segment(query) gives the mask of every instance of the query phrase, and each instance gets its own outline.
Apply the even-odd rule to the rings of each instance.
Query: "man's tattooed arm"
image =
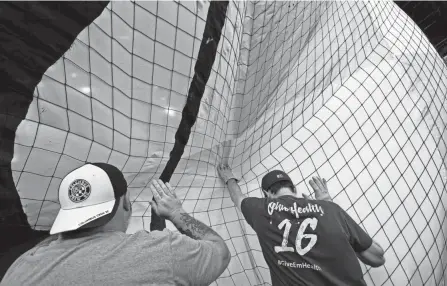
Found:
[[[205,240],[216,241],[223,242],[222,238],[210,227],[192,217],[188,214],[182,209],[174,215],[172,216],[171,221],[177,228],[179,232],[197,240]]]

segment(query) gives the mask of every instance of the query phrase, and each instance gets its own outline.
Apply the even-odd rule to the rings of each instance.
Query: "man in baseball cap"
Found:
[[[121,171],[111,165],[103,163],[88,163],[71,172],[62,180],[59,190],[60,210],[51,229],[51,235],[23,254],[11,265],[0,283],[1,286],[43,285],[124,285],[128,286],[149,285],[209,285],[223,273],[230,263],[231,254],[223,238],[210,227],[188,214],[182,207],[182,202],[175,194],[174,188],[160,180],[152,180],[149,186],[155,199],[150,204],[158,216],[171,222],[179,231],[175,232],[168,229],[147,231],[141,230],[131,233],[126,233],[131,213],[131,205],[126,181]]]
[[[59,199],[61,208],[56,218],[50,231],[50,234],[54,234],[72,231],[80,229],[92,228],[105,225],[110,222],[117,212],[120,211],[120,217],[119,222],[122,230],[127,227],[131,212],[131,205],[129,201],[124,199],[125,208],[119,208],[120,198],[125,196],[127,192],[127,183],[121,171],[109,164],[103,163],[88,163],[69,173],[62,181],[59,188]]]
[[[261,188],[264,193],[265,197],[273,198],[284,195],[288,194],[293,196],[297,195],[295,186],[294,186],[293,182],[289,176],[285,172],[278,170],[273,170],[265,175],[262,179]]]
[[[261,188],[266,198],[248,197],[243,194],[238,184],[238,180],[232,172],[228,165],[220,165],[217,169],[219,174],[229,191],[231,199],[243,215],[246,221],[257,234],[265,260],[269,268],[273,285],[353,285],[366,286],[358,259],[364,263],[373,267],[379,267],[385,263],[384,251],[346,212],[333,202],[329,194],[326,180],[318,177],[313,177],[309,184],[315,192],[315,200],[297,191],[291,179],[285,172],[278,170],[273,170],[264,175],[261,181]],[[293,263],[304,267],[288,267]]]

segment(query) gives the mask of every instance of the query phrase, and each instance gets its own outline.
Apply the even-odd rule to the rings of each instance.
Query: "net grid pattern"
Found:
[[[445,131],[446,121],[445,96],[447,85],[445,64],[416,25],[391,2],[366,3],[356,2],[271,2],[230,2],[217,56],[188,145],[171,181],[183,203],[184,209],[219,233],[225,240],[232,254],[230,266],[213,285],[271,285],[270,276],[255,233],[235,208],[227,192],[216,176],[215,166],[223,157],[242,178],[241,189],[250,196],[260,196],[260,179],[268,170],[280,168],[289,173],[300,191],[311,192],[306,183],[310,176],[318,174],[328,179],[333,199],[367,230],[385,248],[387,261],[384,267],[376,269],[362,266],[368,285],[445,285],[445,248]],[[149,227],[151,194],[147,187],[149,181],[160,174],[172,148],[200,44],[209,2],[164,2],[112,2],[95,22],[81,33],[68,53],[47,71],[37,88],[27,116],[17,131],[13,165],[13,176],[29,221],[36,229],[49,229],[58,209],[57,188],[65,174],[88,161],[111,162],[125,173],[134,207],[130,232]],[[168,229],[176,230],[168,221]]]

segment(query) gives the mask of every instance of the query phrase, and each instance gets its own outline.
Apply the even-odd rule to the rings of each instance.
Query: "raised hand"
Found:
[[[222,164],[217,167],[217,170],[220,177],[224,182],[225,184],[231,179],[236,179],[236,181],[238,181],[236,177],[234,175],[232,171],[228,165],[224,165]]]
[[[171,187],[169,183],[165,183],[159,179],[157,180],[152,180],[150,184],[150,188],[153,194],[155,201],[151,201],[150,203],[156,214],[159,216],[170,220],[176,213],[182,210],[182,203],[177,197],[175,193],[173,188]]]
[[[310,186],[311,186],[315,193],[315,197],[317,200],[321,200],[332,201],[332,199],[328,191],[327,183],[326,179],[322,179],[319,177],[313,177],[309,182]]]

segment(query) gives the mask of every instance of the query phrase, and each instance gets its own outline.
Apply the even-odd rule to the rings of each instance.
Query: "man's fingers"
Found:
[[[308,182],[313,189],[314,189],[314,184],[312,180],[308,180],[310,181]]]
[[[158,184],[154,184],[157,188],[162,197],[164,195],[172,196],[176,198],[177,198],[176,193],[175,195],[174,189],[170,184],[169,182],[164,183],[162,180],[159,179],[155,181]]]
[[[157,182],[161,190],[165,193],[167,193],[168,189],[168,188],[164,182],[160,179],[158,179]]]
[[[318,191],[318,187],[314,181],[312,180],[310,180],[309,183],[311,187],[312,187],[314,191]]]
[[[165,195],[165,193],[162,186],[163,182],[162,181],[160,185],[160,182],[158,180],[154,180],[153,183],[153,185],[159,196],[161,197]]]
[[[151,183],[150,188],[153,194],[153,196],[155,200],[159,200],[161,197],[155,186],[152,184]]]
[[[166,183],[165,184],[162,180],[158,180],[158,182],[161,187],[163,191],[166,195],[171,195],[171,196],[175,195],[173,193],[173,189],[168,182]]]
[[[320,190],[321,191],[325,191],[327,189],[323,182],[323,180],[319,177],[315,177],[315,182]]]
[[[151,208],[154,209],[154,210],[157,215],[159,214],[158,209],[157,203],[153,201],[150,201]]]
[[[170,195],[174,196],[175,198],[175,194],[174,189],[168,182],[165,184]]]
[[[319,188],[321,190],[325,189],[324,188],[324,184],[323,186],[321,178],[317,177],[315,177],[313,178],[315,183]]]

